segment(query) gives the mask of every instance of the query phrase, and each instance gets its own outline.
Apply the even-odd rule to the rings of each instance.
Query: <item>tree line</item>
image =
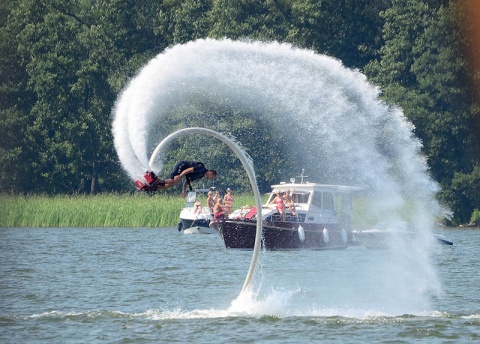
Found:
[[[284,42],[338,58],[348,67],[362,70],[371,82],[380,86],[384,101],[400,106],[415,128],[415,134],[422,142],[432,177],[441,185],[440,199],[453,210],[452,223],[468,222],[473,211],[480,208],[480,126],[478,50],[475,46],[475,0],[163,0],[12,0],[0,2],[0,191],[14,193],[76,193],[121,192],[132,190],[131,184],[119,165],[113,145],[111,129],[111,111],[117,96],[128,80],[150,59],[168,47],[201,38],[249,39]],[[228,184],[240,188],[244,177],[240,168],[232,170]],[[271,170],[264,173],[261,188],[279,180],[280,172]],[[253,130],[263,130],[236,118],[233,129],[247,126]],[[172,160],[183,155],[180,147],[170,155]],[[261,169],[272,160],[274,156],[256,163]],[[221,153],[214,153],[212,159],[220,159]]]

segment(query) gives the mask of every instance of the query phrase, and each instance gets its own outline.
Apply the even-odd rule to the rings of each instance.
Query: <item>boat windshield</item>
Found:
[[[302,191],[293,191],[292,196],[294,203],[308,203],[310,195],[310,192]],[[270,195],[268,199],[267,204],[272,202],[273,200],[276,196],[276,191],[275,191],[270,194]],[[284,192],[281,192],[280,195],[282,197],[284,196]]]
[[[196,201],[197,193],[194,191],[190,191],[189,193],[188,191],[187,198],[187,203],[194,203]]]
[[[310,192],[293,192],[293,197],[294,203],[308,203],[310,195]]]

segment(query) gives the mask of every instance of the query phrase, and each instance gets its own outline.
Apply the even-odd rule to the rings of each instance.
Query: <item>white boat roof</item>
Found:
[[[283,183],[272,185],[272,191],[275,192],[279,189],[282,193],[289,189],[292,192],[301,192],[324,191],[329,191],[339,193],[349,193],[362,190],[362,188],[360,187],[342,185],[338,185],[322,184],[308,182],[306,183]]]

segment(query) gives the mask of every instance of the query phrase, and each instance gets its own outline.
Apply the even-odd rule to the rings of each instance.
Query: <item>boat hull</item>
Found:
[[[195,220],[189,219],[181,219],[182,227],[183,230],[185,230],[192,227],[209,227],[210,220],[208,219],[193,219]]]
[[[329,225],[287,222],[264,222],[262,233],[262,247],[268,250],[287,250],[310,249],[343,249],[351,245],[352,241],[351,233],[343,229],[339,229],[336,225]],[[223,239],[226,248],[243,249],[254,249],[256,233],[256,221],[246,221],[224,220],[225,221],[212,222],[210,226],[214,228]]]
[[[196,220],[188,219],[181,219],[181,220],[179,224],[179,231],[183,231],[184,234],[215,234],[216,232],[214,229],[209,226],[210,222],[210,219],[194,219]]]
[[[216,232],[213,228],[207,227],[191,227],[186,229],[182,232],[185,234],[216,234]]]

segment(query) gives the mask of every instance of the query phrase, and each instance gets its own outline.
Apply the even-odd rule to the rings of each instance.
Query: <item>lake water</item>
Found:
[[[2,228],[0,234],[0,343],[302,343],[315,342],[338,343],[406,343],[424,341],[431,343],[454,343],[480,341],[480,265],[477,252],[480,245],[480,229],[440,229],[436,231],[454,241],[454,247],[442,246],[433,253],[432,264],[441,286],[441,293],[430,294],[428,288],[422,292],[428,302],[416,303],[417,291],[406,288],[400,296],[380,289],[382,273],[378,263],[391,258],[387,250],[368,250],[358,247],[337,251],[262,252],[251,291],[239,295],[251,261],[252,251],[226,250],[218,235],[183,235],[173,228],[155,229],[101,228]],[[415,302],[403,302],[403,308],[394,302],[410,294]]]

